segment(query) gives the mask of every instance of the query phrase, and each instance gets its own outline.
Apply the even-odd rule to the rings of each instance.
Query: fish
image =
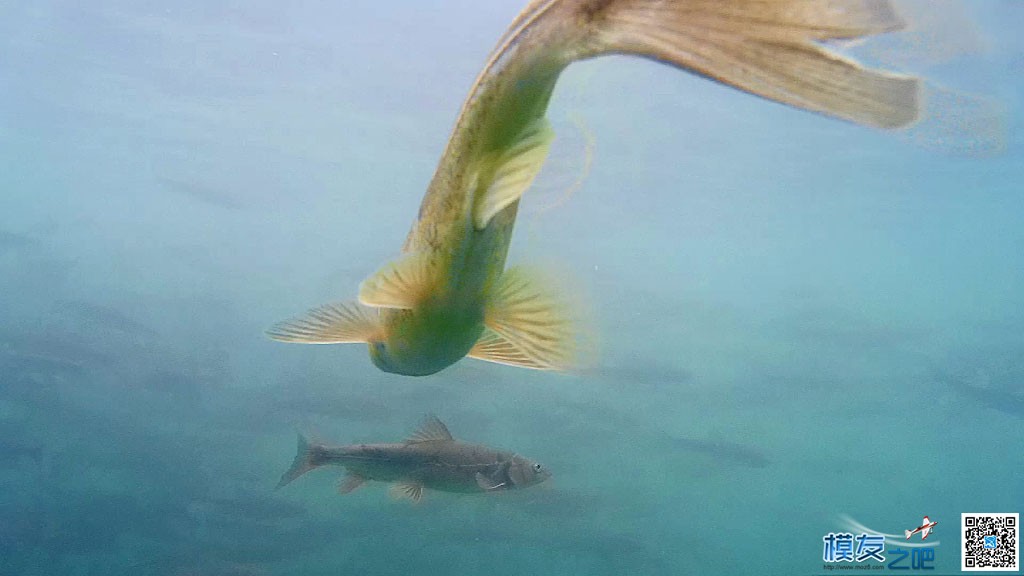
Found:
[[[16,436],[13,436],[5,429],[3,436],[0,440],[0,457],[8,466],[22,458],[24,458],[36,464],[41,464],[44,458],[45,453],[44,448],[41,444],[30,442]]]
[[[238,210],[244,207],[242,203],[232,195],[213,186],[206,185],[198,182],[158,175],[157,179],[166,190],[218,208],[233,210]]]
[[[888,0],[534,0],[518,15],[500,39],[468,94],[398,259],[388,263],[360,284],[357,302],[328,304],[268,329],[270,339],[311,344],[366,343],[372,362],[385,372],[416,376],[433,374],[466,357],[536,370],[571,371],[580,365],[587,339],[568,297],[527,266],[505,266],[519,202],[542,167],[555,134],[545,114],[559,75],[573,62],[608,55],[631,55],[658,61],[775,102],[870,127],[893,129],[911,125],[920,118],[922,82],[913,76],[869,68],[835,52],[835,43],[894,31],[906,26]]]
[[[0,251],[22,249],[34,246],[39,242],[34,239],[23,234],[0,230]]]
[[[291,467],[283,474],[277,487],[281,488],[312,469],[327,465],[343,466],[348,472],[337,488],[341,494],[350,493],[368,481],[392,482],[389,494],[394,498],[420,502],[426,489],[458,493],[490,493],[524,488],[538,484],[552,476],[545,466],[516,454],[455,440],[444,423],[433,415],[428,415],[418,429],[403,442],[393,443],[332,446],[310,442],[304,435],[299,434],[297,454]]]
[[[1019,418],[1024,418],[1024,387],[1022,383],[1024,374],[1016,373],[1001,374],[992,382],[984,370],[972,376],[964,374],[960,375],[934,370],[933,377],[936,381],[942,382],[963,397],[969,399],[975,403]]]
[[[675,449],[705,455],[721,462],[729,462],[751,468],[764,468],[770,465],[771,461],[759,450],[754,447],[728,441],[690,438],[684,437],[673,437],[668,439],[669,444]]]
[[[131,318],[116,308],[92,303],[86,301],[71,300],[60,302],[54,306],[54,310],[59,313],[91,328],[107,331],[113,330],[126,335],[146,337],[153,337],[157,335],[153,329]]]

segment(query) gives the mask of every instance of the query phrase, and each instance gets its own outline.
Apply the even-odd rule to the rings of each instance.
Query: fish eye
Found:
[[[541,471],[542,467],[541,464],[537,463],[536,462],[533,466],[533,469],[538,472]]]
[[[381,341],[373,341],[369,343],[370,345],[370,355],[373,362],[377,367],[386,372],[394,372],[395,370],[390,359],[385,342]]]

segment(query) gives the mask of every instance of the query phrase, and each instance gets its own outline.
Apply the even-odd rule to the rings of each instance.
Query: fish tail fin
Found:
[[[559,4],[588,30],[575,56],[585,58],[616,53],[646,57],[693,72],[770,100],[873,127],[896,128],[910,125],[920,118],[922,83],[918,78],[865,67],[833,51],[827,42],[854,39],[899,30],[905,25],[888,0],[549,0],[541,5]]]
[[[297,433],[297,452],[294,460],[291,466],[282,476],[276,488],[281,488],[305,473],[321,465],[322,461],[321,455],[322,447],[318,444],[314,444],[309,441],[307,437],[300,433]]]

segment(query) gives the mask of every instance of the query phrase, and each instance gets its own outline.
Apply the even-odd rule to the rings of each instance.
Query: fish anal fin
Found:
[[[452,441],[453,438],[445,424],[435,415],[429,414],[424,419],[420,426],[404,441],[409,444],[416,443],[438,441]]]
[[[487,330],[469,355],[480,359],[528,368],[563,371],[574,368],[578,359],[578,330],[568,303],[557,296],[538,275],[528,273],[521,268],[513,267],[504,272],[487,304],[484,322]]]
[[[485,228],[493,216],[511,204],[519,200],[532,183],[543,166],[554,137],[554,133],[547,119],[542,117],[528,124],[509,148],[501,153],[493,161],[493,176],[488,187],[475,202],[473,216],[474,226],[480,230]]]
[[[368,480],[364,477],[355,473],[349,473],[342,478],[338,485],[338,492],[341,494],[348,494],[355,490],[364,484]]]
[[[288,342],[314,344],[355,343],[374,341],[381,338],[383,330],[375,312],[357,304],[328,304],[308,311],[304,316],[279,323],[267,330],[267,336],[275,340]]]
[[[411,500],[414,504],[418,504],[421,500],[423,496],[424,488],[421,483],[413,481],[400,481],[392,485],[389,489],[389,495],[395,500],[407,499]]]
[[[413,309],[431,292],[434,281],[433,268],[429,254],[423,253],[411,253],[398,260],[387,264],[360,284],[359,301],[365,305],[375,307]]]

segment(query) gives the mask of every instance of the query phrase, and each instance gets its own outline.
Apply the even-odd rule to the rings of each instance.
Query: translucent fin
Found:
[[[423,485],[417,482],[409,481],[401,481],[392,485],[389,490],[389,495],[396,500],[404,499],[408,499],[415,503],[419,503],[423,495]]]
[[[857,38],[897,30],[905,26],[887,0],[792,0],[758,1],[685,0],[658,2],[647,0],[572,0],[594,28],[594,41],[589,54],[620,53],[639,55],[687,69],[770,100],[875,127],[894,128],[909,125],[919,118],[920,83],[918,78],[865,68],[822,45],[822,41]]]
[[[485,325],[488,330],[469,354],[475,358],[522,367],[547,370],[568,370],[574,366],[577,354],[577,334],[567,305],[556,298],[552,291],[544,290],[541,283],[520,268],[509,268],[503,275],[485,311]]]
[[[382,336],[382,329],[375,312],[355,304],[329,304],[309,311],[305,316],[276,324],[266,332],[267,336],[275,340],[289,342],[313,344],[355,343],[379,340]]]
[[[549,116],[556,134],[544,166],[530,188],[530,201],[526,211],[531,214],[544,214],[562,208],[584,185],[591,171],[596,145],[596,138],[582,116],[574,112],[568,112],[566,120],[554,120]]]
[[[900,0],[898,6],[901,16],[912,24],[899,33],[876,39],[865,47],[866,53],[874,60],[886,65],[917,71],[950,62],[961,57],[982,55],[989,49],[988,40],[971,13],[971,4],[958,0]]]
[[[540,118],[527,125],[514,144],[495,160],[494,175],[489,187],[477,201],[474,207],[474,226],[478,229],[484,229],[492,217],[503,209],[521,198],[541,170],[555,134],[546,118]]]
[[[406,255],[398,261],[387,264],[361,284],[358,298],[362,304],[375,307],[414,309],[432,289],[434,279],[429,255],[421,253],[414,253]]]
[[[320,462],[318,461],[319,449],[318,445],[311,444],[305,436],[298,434],[297,447],[297,453],[291,466],[282,476],[276,488],[281,488],[305,473],[319,466]]]
[[[432,414],[426,416],[419,428],[404,441],[407,443],[415,443],[437,441],[451,441],[453,438],[445,424],[434,415]]]
[[[481,473],[477,472],[475,478],[478,485],[482,490],[491,491],[505,487],[505,482],[498,482],[485,476]]]
[[[354,473],[349,473],[339,482],[338,489],[339,494],[348,494],[360,487],[366,482],[366,478]]]
[[[927,150],[958,157],[971,157],[982,158],[996,156],[1005,152],[1007,145],[1007,123],[1008,113],[1003,102],[988,96],[963,93],[929,84],[925,88],[925,117],[918,123],[899,134],[900,138]]]
[[[485,328],[481,337],[466,356],[496,363],[532,369],[542,370],[549,369],[547,365],[531,357],[519,346],[511,342],[489,328]]]

